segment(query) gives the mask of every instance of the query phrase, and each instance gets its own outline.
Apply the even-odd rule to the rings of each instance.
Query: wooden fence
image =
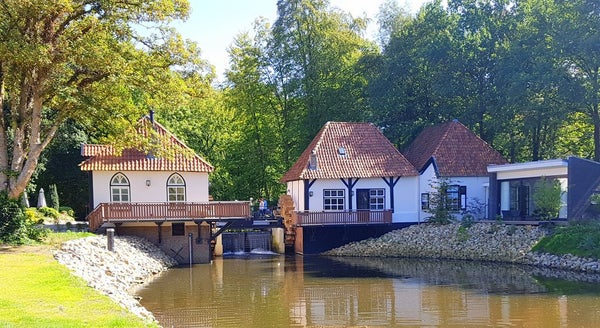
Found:
[[[316,212],[296,212],[297,220],[296,224],[299,226],[320,225],[336,225],[359,224],[385,224],[392,223],[392,210],[377,211],[361,210],[357,210],[355,211],[350,211],[330,212],[326,211]]]
[[[87,218],[90,230],[94,231],[105,222],[119,223],[122,222],[153,222],[203,219],[208,218],[216,220],[221,219],[249,219],[252,215],[251,213],[250,202],[217,202],[195,203],[101,203],[89,214]]]

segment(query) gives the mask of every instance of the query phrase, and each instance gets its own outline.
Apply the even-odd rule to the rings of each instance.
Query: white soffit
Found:
[[[519,178],[533,177],[550,176],[567,175],[568,171],[568,161],[565,159],[554,159],[550,160],[498,165],[488,165],[488,172],[493,173],[497,173],[498,179]]]

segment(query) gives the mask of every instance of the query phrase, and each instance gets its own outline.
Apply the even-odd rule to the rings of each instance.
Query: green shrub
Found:
[[[59,209],[59,198],[56,184],[52,184],[49,186],[50,198],[50,207],[58,211]]]
[[[600,258],[600,223],[591,221],[583,222],[574,223],[564,227],[557,228],[553,234],[545,237],[533,247],[533,251],[545,252],[555,254],[571,254],[576,256],[587,257]]]
[[[48,207],[42,207],[37,210],[37,211],[44,215],[45,217],[49,217],[55,219],[59,219],[60,213],[56,209]]]
[[[27,231],[26,218],[21,207],[20,201],[8,198],[7,192],[0,192],[0,241],[7,243],[14,243],[18,244],[23,242],[27,237]]]
[[[559,212],[562,205],[562,196],[565,192],[561,190],[561,185],[559,181],[555,179],[547,179],[543,177],[536,183],[534,187],[533,200],[536,208],[534,214],[542,220],[549,220],[558,218]]]
[[[460,222],[460,226],[465,228],[469,228],[474,224],[475,220],[473,215],[471,214],[466,214],[464,215],[463,215],[461,220]]]
[[[457,231],[457,238],[458,240],[463,242],[468,240],[470,236],[468,230],[468,226],[460,225]]]
[[[74,210],[70,207],[64,206],[62,206],[57,210],[61,213],[63,213],[71,217],[74,217]]]
[[[39,218],[35,209],[28,209],[24,211],[20,199],[15,200],[9,198],[4,191],[0,195],[0,242],[12,244],[22,244],[34,241],[38,242],[47,236],[49,230],[38,226]]]
[[[47,237],[50,232],[50,229],[45,228],[30,224],[28,224],[27,233],[27,238],[34,241],[39,242],[40,242]]]
[[[27,222],[30,222],[34,224],[39,224],[43,223],[43,218],[41,214],[34,208],[29,208],[25,209],[24,214],[27,220]]]
[[[450,210],[448,192],[450,185],[449,181],[447,179],[441,178],[430,183],[432,190],[430,194],[430,206],[424,211],[432,215],[424,220],[428,222],[438,225],[444,225],[452,223],[454,220],[453,214]]]

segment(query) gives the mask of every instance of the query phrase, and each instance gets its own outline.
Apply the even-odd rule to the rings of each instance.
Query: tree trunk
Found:
[[[8,177],[7,172],[9,168],[8,155],[8,141],[6,132],[5,127],[5,120],[4,115],[0,115],[0,191],[6,191],[8,186]],[[4,113],[5,86],[4,88],[4,67],[1,61],[0,64],[0,113]]]
[[[591,108],[592,119],[594,126],[594,161],[600,161],[600,101],[599,97],[600,87],[599,79],[600,75],[600,67],[596,67],[591,77],[593,86],[592,91],[593,92]]]

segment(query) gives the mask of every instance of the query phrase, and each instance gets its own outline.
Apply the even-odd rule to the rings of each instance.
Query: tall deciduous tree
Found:
[[[279,0],[278,5],[278,18],[274,24],[269,49],[271,66],[277,71],[276,88],[283,91],[289,100],[293,101],[294,105],[287,108],[294,110],[285,114],[285,118],[295,125],[289,131],[292,140],[298,140],[292,146],[294,158],[300,153],[325,122],[329,120],[361,121],[370,115],[364,93],[366,81],[357,63],[363,54],[376,52],[375,45],[361,37],[366,27],[364,19],[354,18],[343,12],[329,9],[327,0]]]
[[[226,166],[228,170],[234,177],[236,188],[234,195],[239,198],[244,196],[257,198],[261,196],[271,199],[278,197],[282,188],[278,180],[283,169],[282,160],[282,138],[279,127],[280,117],[280,107],[275,96],[274,88],[267,81],[264,76],[269,70],[266,59],[266,45],[268,34],[268,25],[263,21],[256,21],[253,37],[248,33],[239,35],[230,49],[231,67],[226,73],[228,85],[226,92],[227,105],[236,110],[236,124],[239,130],[235,141],[230,144],[231,153],[236,155],[230,157]]]
[[[371,104],[376,110],[377,124],[383,127],[388,138],[401,147],[409,143],[424,126],[456,118],[452,103],[452,74],[447,70],[454,65],[456,41],[453,33],[458,21],[444,9],[440,1],[435,1],[423,7],[415,18],[409,19],[401,12],[398,19],[404,22],[399,29],[393,32],[389,42],[385,48],[375,74],[372,75],[369,88]]]
[[[507,0],[449,0],[448,5],[449,12],[458,16],[458,25],[455,33],[459,46],[453,71],[457,81],[452,85],[456,87],[457,104],[463,111],[461,117],[464,122],[473,128],[478,135],[485,140],[491,141],[497,132],[498,122],[492,119],[495,112],[501,110],[503,103],[497,79],[498,75],[500,53],[510,42],[515,25],[513,1]]]
[[[55,0],[0,0],[0,106],[4,115],[0,115],[0,191],[6,191],[11,198],[16,198],[23,192],[35,169],[41,154],[51,141],[62,123],[71,118],[91,126],[101,126],[116,117],[139,116],[140,112],[135,111],[138,105],[151,103],[152,88],[168,85],[165,81],[174,77],[170,67],[177,65],[182,68],[193,61],[186,44],[172,31],[163,26],[172,19],[186,18],[189,5],[186,0],[132,0],[128,1],[90,0],[85,1]],[[133,25],[153,24],[158,32],[142,36]]]
[[[557,132],[567,117],[569,110],[561,95],[561,89],[566,88],[565,79],[566,75],[560,62],[560,56],[552,24],[557,6],[546,0],[525,0],[514,4],[516,24],[510,40],[498,53],[499,59],[499,67],[497,77],[498,93],[501,97],[503,107],[493,116],[502,128],[495,140],[495,144],[503,148],[511,161],[538,160],[559,156],[554,147],[559,137]]]
[[[573,81],[578,85],[568,91],[570,100],[581,112],[588,114],[591,119],[594,129],[593,137],[594,145],[594,160],[600,161],[600,30],[600,2],[593,0],[556,0],[557,9],[555,17],[555,25],[556,37],[560,45],[561,57],[563,67]]]

